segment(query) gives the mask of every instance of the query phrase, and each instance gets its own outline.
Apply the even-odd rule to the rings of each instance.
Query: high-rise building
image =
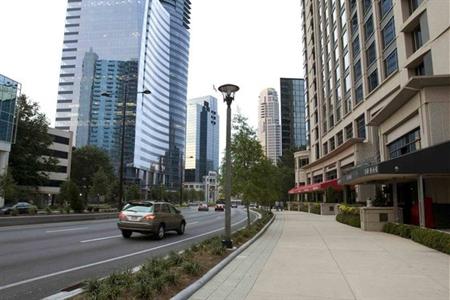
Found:
[[[376,191],[381,186],[395,204],[402,203],[405,220],[411,219],[411,208],[418,203],[422,215],[424,199],[428,197],[434,205],[449,205],[449,190],[443,187],[450,185],[449,179],[441,174],[450,173],[450,123],[445,121],[450,118],[450,45],[450,1],[364,0],[302,0],[304,60],[307,95],[307,122],[309,126],[309,159],[306,165],[299,161],[296,165],[301,166],[297,193],[308,194],[309,186],[314,184],[314,191],[333,185],[330,181],[337,181],[343,185],[345,198],[351,195],[360,201],[378,197]]]
[[[272,88],[267,88],[262,91],[259,96],[259,113],[258,134],[258,138],[262,146],[265,155],[276,165],[278,159],[281,155],[281,138],[280,119],[278,97],[276,90]]]
[[[126,103],[125,142],[125,155],[126,177],[140,181],[144,186],[165,184],[168,188],[178,186],[181,180],[182,166],[182,158],[185,146],[187,77],[190,36],[189,32],[190,0],[137,0],[108,2],[97,0],[68,0],[56,114],[56,128],[74,131],[74,139],[77,147],[93,143],[108,152],[114,161],[118,161],[122,123],[122,111],[124,99]],[[152,93],[144,94],[147,89]]]
[[[185,182],[203,182],[203,176],[207,176],[210,171],[217,172],[219,167],[219,117],[217,109],[217,99],[211,96],[206,96],[188,100],[188,107],[186,145]]]
[[[282,155],[288,150],[301,149],[306,148],[307,143],[306,138],[305,104],[304,79],[292,78],[280,78],[280,93],[281,115],[281,129]]]
[[[14,140],[15,123],[16,103],[17,97],[20,92],[20,84],[17,82],[7,77],[0,74],[0,175],[4,175],[7,170],[9,158],[9,154],[11,150],[11,145]],[[4,206],[4,199],[2,195],[0,195],[0,207]]]

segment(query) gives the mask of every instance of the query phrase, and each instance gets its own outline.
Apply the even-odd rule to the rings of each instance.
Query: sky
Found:
[[[273,87],[279,92],[279,77],[303,78],[303,70],[301,43],[301,17],[300,0],[192,0],[191,19],[191,34],[188,91],[188,98],[192,98],[209,95],[215,96],[219,101],[220,127],[220,150],[225,147],[225,132],[226,110],[221,94],[213,90],[213,86],[218,87],[223,84],[230,83],[238,85],[240,90],[236,95],[232,107],[233,112],[239,112],[248,118],[250,125],[257,129],[258,95],[264,88]],[[22,84],[22,92],[39,104],[53,126],[54,125],[61,53],[67,0],[0,0],[0,73]]]

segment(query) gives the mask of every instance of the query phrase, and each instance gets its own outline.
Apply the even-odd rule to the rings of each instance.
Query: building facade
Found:
[[[262,146],[265,156],[275,164],[282,153],[281,148],[281,138],[280,117],[278,97],[276,90],[272,88],[262,90],[259,96],[258,123],[258,138]]]
[[[122,110],[125,102],[125,155],[126,179],[137,180],[144,186],[165,184],[169,189],[180,185],[181,161],[185,146],[186,104],[189,34],[190,0],[139,0],[108,2],[97,0],[69,0],[67,10],[61,65],[56,117],[56,128],[73,131],[75,143],[77,147],[93,143],[108,152],[113,160],[117,161],[115,156],[119,155],[120,139],[122,128]]]
[[[49,151],[49,156],[57,160],[55,171],[47,172],[48,180],[46,185],[38,187],[38,192],[42,195],[41,199],[44,205],[49,204],[54,204],[56,195],[59,194],[62,184],[70,179],[71,165],[73,142],[73,136],[72,132],[64,130],[60,130],[52,128],[48,128],[48,133],[52,139],[52,144],[48,147]],[[49,200],[46,204],[44,200]]]
[[[5,174],[7,170],[9,158],[9,154],[11,150],[11,144],[14,143],[14,137],[16,125],[15,124],[16,104],[17,98],[20,93],[20,84],[17,82],[7,77],[0,74],[0,176]],[[0,195],[0,207],[3,207],[5,203],[3,195]]]
[[[304,79],[292,78],[280,78],[280,94],[281,116],[281,132],[282,154],[289,150],[295,149],[306,148],[307,144],[306,137],[306,130],[307,132],[305,117],[305,102]]]
[[[449,155],[444,152],[450,139],[449,123],[442,120],[450,118],[449,78],[450,70],[449,48],[450,32],[449,1],[428,1],[384,0],[380,1],[328,0],[302,0],[305,68],[307,91],[308,124],[310,129],[309,164],[301,167],[298,186],[327,186],[327,182],[338,181],[344,190],[344,198],[351,194],[359,201],[377,198],[377,190],[382,188],[386,197],[397,207],[403,207],[403,219],[412,223],[413,211],[419,202],[420,224],[425,220],[424,198],[428,197],[431,204],[448,211],[450,195],[449,185],[450,161]],[[414,157],[428,161],[426,165],[414,161]],[[299,197],[308,188],[297,188]],[[438,161],[432,160],[436,153],[441,153]],[[409,160],[409,168],[404,164]]]
[[[219,130],[220,118],[217,109],[217,99],[211,96],[204,96],[206,97],[195,98],[188,101],[186,148],[185,180],[189,182],[202,182],[204,177],[211,171],[217,172],[219,167]]]

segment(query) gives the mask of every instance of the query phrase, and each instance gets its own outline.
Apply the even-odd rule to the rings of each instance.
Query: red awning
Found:
[[[326,181],[324,182],[311,184],[309,185],[298,186],[291,189],[288,193],[291,194],[295,194],[311,192],[320,191],[326,190],[329,186],[336,190],[340,190],[344,187],[343,186],[338,184],[337,179],[333,179],[333,180]]]

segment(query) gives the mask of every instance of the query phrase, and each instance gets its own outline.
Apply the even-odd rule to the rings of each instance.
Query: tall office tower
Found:
[[[306,138],[305,106],[304,79],[290,78],[281,78],[280,83],[281,121],[281,130],[282,150],[282,154],[289,150],[293,150],[302,148],[306,148],[307,143]]]
[[[20,93],[21,84],[7,77],[0,74],[0,145],[0,176],[3,176],[7,171],[9,156],[11,149],[11,144],[14,143],[16,104],[17,97]],[[5,206],[5,200],[2,192],[0,195],[0,207]]]
[[[258,133],[258,137],[263,149],[265,155],[276,165],[278,159],[281,155],[281,139],[280,122],[279,109],[278,96],[276,90],[272,88],[268,88],[261,92],[259,98],[259,114]]]
[[[356,188],[357,201],[364,201],[375,196],[376,184],[392,185],[392,190],[404,187],[403,200],[409,201],[418,195],[408,197],[412,190],[421,190],[425,184],[425,196],[450,200],[448,193],[431,195],[433,187],[438,187],[438,179],[417,179],[417,174],[426,174],[436,172],[437,168],[411,161],[410,170],[398,162],[395,169],[382,169],[382,164],[409,155],[416,151],[450,140],[450,122],[443,122],[450,116],[450,83],[449,79],[450,69],[449,49],[450,31],[450,1],[362,0],[302,0],[303,52],[307,94],[307,120],[310,130],[310,151],[309,164],[302,168],[303,180],[298,185],[307,185],[339,179],[339,183],[346,185],[344,190]],[[409,174],[412,188],[408,192],[407,183],[395,184],[397,177],[405,178],[405,174]]]
[[[219,164],[219,117],[217,109],[217,99],[211,96],[205,96],[188,100],[187,132],[186,141],[186,160],[185,181],[190,182],[203,182],[203,176],[207,176],[210,171],[218,172]]]
[[[125,155],[126,177],[134,180],[138,179],[144,187],[163,184],[170,188],[180,185],[185,144],[187,78],[188,69],[190,0],[137,0],[108,2],[97,0],[68,0],[56,114],[56,129],[73,130],[77,148],[90,143],[105,149],[117,165],[121,147],[122,111],[125,102]],[[152,92],[144,94],[146,90]]]

